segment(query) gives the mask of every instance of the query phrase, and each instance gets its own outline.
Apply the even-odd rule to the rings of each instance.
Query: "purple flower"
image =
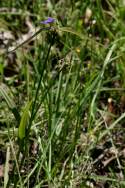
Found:
[[[47,18],[49,19],[39,22],[42,24],[50,24],[54,22],[56,20],[54,18],[50,17]]]

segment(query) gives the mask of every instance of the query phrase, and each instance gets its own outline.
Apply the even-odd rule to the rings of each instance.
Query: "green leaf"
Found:
[[[29,112],[32,101],[31,101],[27,103],[24,109],[21,119],[18,131],[18,135],[20,139],[23,139],[25,136],[25,132],[26,128],[29,118]]]
[[[67,32],[77,36],[81,39],[85,39],[85,35],[84,37],[83,34],[76,31],[69,27],[62,27],[60,28],[55,28],[58,30],[63,32]]]

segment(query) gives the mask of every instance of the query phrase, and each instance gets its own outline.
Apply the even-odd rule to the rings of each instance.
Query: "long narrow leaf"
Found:
[[[27,103],[24,109],[21,119],[18,131],[18,135],[20,139],[23,139],[25,136],[25,132],[26,128],[29,118],[29,110],[31,105],[31,101]]]

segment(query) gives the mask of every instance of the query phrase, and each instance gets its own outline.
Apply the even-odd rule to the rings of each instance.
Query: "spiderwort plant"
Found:
[[[50,27],[45,27],[45,29],[47,29],[49,31],[50,30],[51,38],[49,42],[48,49],[47,49],[45,58],[42,64],[40,72],[40,76],[38,80],[35,80],[35,82],[38,81],[37,83],[38,83],[35,94],[34,99],[32,105],[31,115],[28,126],[27,125],[26,134],[24,134],[28,136],[25,139],[27,144],[28,143],[30,130],[32,125],[33,120],[35,117],[41,104],[37,104],[39,93],[41,85],[42,80],[44,73],[44,72],[46,69],[47,62],[50,54],[51,48],[55,42],[55,29],[53,30],[51,30],[51,24],[56,20],[53,18],[49,17],[48,19],[40,22],[42,24],[50,24]],[[41,28],[41,32],[44,29],[44,28]],[[48,34],[49,32],[48,33],[47,31],[47,36]]]

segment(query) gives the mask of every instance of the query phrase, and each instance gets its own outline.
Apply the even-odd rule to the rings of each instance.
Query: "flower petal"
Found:
[[[49,19],[39,22],[42,24],[49,24],[54,22],[56,20],[54,18],[50,17],[47,18]]]

